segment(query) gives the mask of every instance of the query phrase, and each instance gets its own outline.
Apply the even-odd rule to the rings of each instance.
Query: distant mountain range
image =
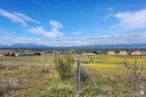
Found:
[[[0,45],[0,48],[37,48],[35,49],[43,48],[47,49],[48,48],[102,48],[100,49],[105,48],[146,48],[146,44],[110,44],[98,45],[94,45],[80,46],[67,46],[69,47],[61,46],[49,46],[37,44],[28,43],[30,44],[16,44],[9,46],[4,45]]]

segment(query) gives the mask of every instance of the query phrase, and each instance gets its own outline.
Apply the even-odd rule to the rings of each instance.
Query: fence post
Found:
[[[77,97],[81,96],[80,95],[80,58],[78,56],[77,63]]]

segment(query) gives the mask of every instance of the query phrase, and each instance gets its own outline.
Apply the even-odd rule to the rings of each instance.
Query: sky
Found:
[[[51,46],[81,46],[85,45],[108,44],[119,44],[146,43],[146,0],[0,0],[0,45],[28,44],[30,43]]]

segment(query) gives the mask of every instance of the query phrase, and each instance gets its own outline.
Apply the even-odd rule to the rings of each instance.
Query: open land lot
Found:
[[[46,56],[42,56],[24,57],[0,57],[0,96],[5,97],[74,97],[76,94],[76,76],[72,77],[70,80],[66,80],[62,81],[59,77],[58,73],[55,69],[54,60],[54,55],[50,55]],[[131,72],[123,65],[123,61],[131,64],[130,66],[135,63],[135,59],[137,62],[138,66],[146,68],[146,56],[134,56],[104,55],[96,55],[92,56],[81,55],[80,58],[82,67],[84,67],[85,71],[89,73],[90,74],[90,78],[88,80],[81,82],[81,97],[86,95],[88,97],[107,97],[108,94],[109,96],[110,97],[132,97],[133,92],[133,88],[132,83],[130,78],[131,74]],[[143,79],[142,85],[145,86],[146,84],[146,69],[144,69],[141,74],[141,75]],[[73,72],[75,75],[76,64],[76,62],[73,67]],[[115,96],[118,95],[120,96]]]

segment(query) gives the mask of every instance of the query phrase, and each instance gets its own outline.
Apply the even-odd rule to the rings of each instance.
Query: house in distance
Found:
[[[128,55],[128,52],[123,50],[120,50],[118,54],[121,55]]]
[[[134,51],[130,54],[133,55],[142,55],[141,51],[137,50],[135,51]]]
[[[107,55],[116,55],[115,51],[111,50],[107,52]]]

